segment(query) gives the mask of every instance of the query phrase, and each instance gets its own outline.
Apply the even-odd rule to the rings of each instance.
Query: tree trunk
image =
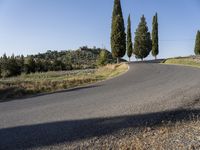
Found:
[[[117,57],[117,64],[121,63],[120,62],[120,57]]]
[[[130,56],[129,58],[129,64],[130,62]]]
[[[157,60],[157,56],[155,56],[155,60]]]

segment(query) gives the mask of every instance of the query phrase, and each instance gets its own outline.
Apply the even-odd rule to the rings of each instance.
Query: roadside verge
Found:
[[[129,70],[129,67],[127,63],[123,63],[119,64],[110,64],[100,68],[96,69],[70,71],[60,72],[56,72],[38,73],[26,75],[25,74],[17,77],[10,78],[0,79],[0,102],[16,99],[43,95],[46,94],[52,94],[58,92],[64,92],[67,90],[72,90],[75,88],[79,88],[110,79],[117,77],[125,73]]]
[[[172,58],[168,59],[163,62],[164,64],[175,65],[179,65],[193,67],[200,68],[200,57],[196,56],[192,56],[188,57],[182,57]]]

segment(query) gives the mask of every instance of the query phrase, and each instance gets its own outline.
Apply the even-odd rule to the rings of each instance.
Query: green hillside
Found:
[[[82,47],[77,50],[73,50],[53,51],[49,50],[45,53],[40,53],[36,55],[29,55],[25,57],[23,56],[17,56],[11,55],[13,56],[9,57],[5,55],[4,56],[0,58],[0,77],[9,77],[19,75],[24,73],[26,74],[38,72],[59,71],[73,70],[82,69],[93,69],[97,67],[97,61],[99,57],[101,51],[104,50],[107,54],[106,63],[113,63],[117,61],[113,58],[111,53],[107,50],[98,48],[89,48],[85,46],[86,47]]]

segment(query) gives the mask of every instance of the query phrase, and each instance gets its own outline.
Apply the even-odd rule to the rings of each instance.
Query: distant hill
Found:
[[[0,77],[8,77],[15,76],[19,75],[23,73],[27,74],[32,73],[38,72],[57,71],[75,70],[80,69],[93,69],[97,67],[97,61],[100,54],[102,50],[104,50],[107,54],[107,63],[115,63],[116,61],[117,60],[112,57],[112,53],[105,49],[95,48],[82,47],[77,50],[60,51],[53,51],[49,50],[45,53],[41,53],[34,55],[29,55],[25,57],[23,55],[19,56],[14,56],[13,54],[10,58],[4,54],[3,57],[0,57]]]
[[[98,58],[100,53],[103,49],[97,48],[89,48],[85,46],[86,47],[82,47],[77,50],[69,50],[63,51],[57,52],[59,51],[53,51],[49,50],[45,53],[35,55],[31,55],[35,60],[39,60],[38,59],[43,62],[46,61],[50,62],[50,64],[49,65],[56,61],[59,61],[67,65],[68,65],[72,66],[68,68],[75,69],[88,69],[95,68],[96,66],[96,62]],[[108,51],[108,50],[104,50],[107,52],[108,58],[108,63],[113,63],[117,62],[113,58],[111,52]],[[30,57],[29,55],[28,57]]]

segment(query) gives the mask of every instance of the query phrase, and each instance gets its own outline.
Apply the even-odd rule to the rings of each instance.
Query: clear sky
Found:
[[[76,49],[82,46],[86,45],[90,47],[96,46],[97,47],[105,47],[110,50],[110,31],[113,2],[113,0],[0,0],[0,55],[6,52],[9,56],[13,53],[17,55],[20,54],[33,54],[45,52],[47,50],[61,50]],[[193,53],[195,38],[197,30],[200,29],[200,0],[121,0],[125,24],[127,24],[127,18],[129,13],[131,14],[133,38],[134,38],[134,33],[143,13],[147,20],[150,31],[151,31],[152,18],[155,13],[158,12],[159,19],[160,53],[159,58],[163,57],[182,56],[194,54]]]

